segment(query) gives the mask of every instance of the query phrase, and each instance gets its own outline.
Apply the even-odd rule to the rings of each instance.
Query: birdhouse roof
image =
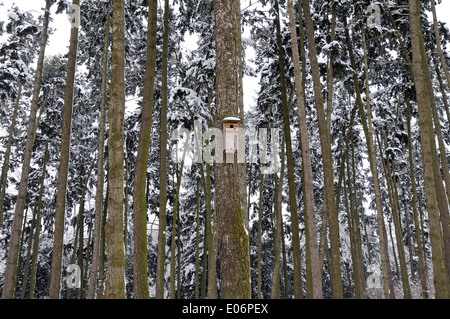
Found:
[[[223,119],[223,122],[240,122],[240,119],[236,117],[227,117]]]

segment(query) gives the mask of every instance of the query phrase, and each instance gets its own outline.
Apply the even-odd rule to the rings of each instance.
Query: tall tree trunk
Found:
[[[61,147],[60,154],[60,164],[58,174],[55,223],[53,251],[49,298],[52,299],[59,299],[60,294],[62,263],[64,228],[66,205],[66,197],[68,174],[70,151],[72,112],[73,108],[74,92],[74,86],[76,67],[78,40],[78,28],[76,24],[72,24],[68,57],[67,70],[67,77],[64,95],[64,109],[62,121]],[[80,0],[73,0],[73,6],[79,6]]]
[[[6,193],[7,183],[7,178],[9,167],[9,163],[10,159],[12,142],[15,126],[19,105],[20,100],[22,91],[22,84],[19,84],[19,88],[14,109],[10,127],[8,141],[3,163],[1,175],[0,180],[0,191],[1,189],[0,198],[0,230],[1,228],[3,219],[4,211],[4,202]]]
[[[109,189],[108,200],[108,210],[109,214],[105,230],[106,236],[107,258],[108,263],[105,298],[110,299],[125,299],[126,295],[125,290],[125,267],[126,265],[124,251],[123,231],[124,175],[124,120],[125,98],[125,5],[124,0],[113,0],[112,35],[112,42],[111,91],[109,120],[110,118],[110,128],[108,144],[109,156],[108,160],[109,164],[109,178],[108,185]]]
[[[100,123],[99,130],[98,155],[97,168],[97,182],[95,202],[95,224],[93,244],[92,262],[89,280],[89,284],[88,299],[95,299],[97,287],[97,277],[99,265],[100,253],[100,246],[103,204],[104,197],[103,193],[104,189],[104,162],[105,140],[106,113],[107,95],[107,82],[108,60],[108,54],[110,39],[110,31],[111,19],[108,14],[105,29],[103,56],[102,81],[101,88]]]
[[[207,299],[218,299],[217,274],[217,255],[218,231],[216,213],[212,208],[211,189],[211,163],[208,156],[206,163],[206,177],[204,172],[203,165],[201,165],[201,174],[204,188],[206,212],[207,216],[206,218],[207,226],[207,236],[208,262],[207,268],[208,270],[208,276]],[[208,109],[212,110],[211,105],[212,101],[210,88],[208,91]],[[211,217],[212,219],[212,223],[214,227],[211,226]],[[209,138],[207,143],[210,143]]]
[[[156,58],[156,40],[157,18],[157,0],[150,0],[149,3],[147,41],[147,55],[144,78],[144,82],[141,125],[135,171],[133,196],[134,236],[133,274],[134,296],[139,299],[149,299],[148,282],[148,270],[147,259],[148,255],[147,242],[147,208],[146,181],[148,161],[151,144],[151,133],[153,113],[153,99]]]
[[[281,33],[279,7],[278,0],[275,1],[277,41],[279,60],[279,66],[283,120],[284,136],[286,147],[286,153],[288,177],[289,199],[289,207],[291,216],[292,232],[292,245],[294,260],[294,294],[296,299],[301,299],[303,295],[302,289],[301,266],[301,261],[299,233],[298,208],[296,196],[296,189],[294,171],[294,165],[290,127],[289,111],[289,107],[287,99],[285,71],[285,56],[283,51]]]
[[[109,186],[109,181],[106,189],[106,196],[104,202],[102,216],[101,226],[100,230],[100,234],[99,255],[100,253],[99,262],[99,272],[98,276],[99,280],[98,285],[98,299],[104,299],[105,276],[105,272],[106,250],[106,236],[105,232],[108,208]]]
[[[395,159],[392,159],[392,163],[390,163],[390,159],[384,155],[383,148],[379,137],[377,134],[377,138],[380,150],[380,154],[384,170],[391,206],[392,216],[394,224],[394,229],[396,237],[396,243],[400,265],[403,294],[404,299],[411,299],[411,293],[405,255],[403,237],[403,233],[401,223],[400,210],[397,192],[397,187],[395,179],[396,178],[393,169]],[[385,135],[383,133],[385,148],[387,148],[387,144]]]
[[[181,218],[178,218],[177,223],[178,232],[177,249],[177,295],[177,299],[181,299]]]
[[[18,262],[20,241],[23,218],[23,212],[26,200],[27,189],[29,173],[34,142],[33,133],[35,124],[40,91],[44,58],[48,35],[48,27],[50,16],[50,9],[52,2],[51,0],[46,0],[46,4],[41,35],[39,53],[34,82],[33,94],[27,131],[27,137],[23,160],[19,189],[16,202],[13,222],[11,230],[11,236],[4,276],[4,283],[2,293],[2,299],[12,299],[14,296]]]
[[[257,299],[262,299],[262,239],[262,211],[263,201],[264,179],[264,169],[261,164],[260,179],[259,197],[258,214],[258,224],[257,239],[258,243],[257,264]],[[264,141],[262,142],[264,146],[261,150],[262,154],[262,163],[266,163],[267,144],[268,136],[267,134]],[[270,118],[269,121],[270,124]]]
[[[420,20],[420,2],[417,0],[409,0],[409,11],[411,39],[416,95],[419,113],[419,124],[423,165],[424,185],[426,195],[430,232],[430,238],[432,249],[432,258],[434,273],[435,297],[440,299],[449,297],[448,284],[448,274],[445,262],[445,251],[443,250],[444,244],[439,214],[438,202],[436,192],[436,177],[433,171],[433,162],[437,159],[433,157],[432,146],[434,135],[432,129],[432,121],[428,104],[429,100],[426,81],[425,68],[428,68],[428,63],[423,58],[422,50],[424,50],[423,39]]]
[[[281,162],[280,176],[278,179],[278,170],[276,158],[274,156],[275,172],[274,180],[275,188],[274,212],[276,217],[275,219],[274,242],[274,249],[275,255],[274,268],[272,282],[271,299],[280,299],[280,285],[281,265],[280,256],[282,253],[284,258],[284,247],[282,211],[282,192],[284,179],[285,163],[285,139],[283,134],[281,146],[280,162]],[[272,140],[273,150],[277,145],[278,141]],[[288,298],[288,289],[285,297]]]
[[[176,241],[177,233],[177,229],[179,209],[180,193],[182,178],[185,159],[186,151],[188,148],[188,144],[189,139],[186,136],[186,141],[183,147],[183,155],[182,160],[180,166],[180,170],[177,176],[177,182],[176,193],[173,212],[172,227],[171,249],[170,266],[170,299],[176,299],[175,290],[175,262],[176,264],[175,257],[175,251],[177,243],[181,240],[178,236],[178,241]],[[176,171],[176,168],[173,169]],[[178,232],[180,231],[178,228]]]
[[[392,233],[392,229],[391,222],[389,219],[388,223],[389,229],[389,233],[391,241],[393,256],[394,257],[395,273],[396,277],[400,276],[400,272],[398,263],[397,256],[395,250],[395,245]]]
[[[169,30],[169,1],[165,0],[164,15],[164,27],[162,61],[162,86],[161,91],[162,99],[161,103],[160,136],[160,190],[159,201],[160,205],[159,212],[159,224],[158,249],[156,279],[156,299],[164,299],[164,272],[166,236],[165,234],[166,228],[166,219],[167,179],[167,122],[168,100],[168,52]]]
[[[309,0],[302,0],[302,4],[306,27],[309,53],[313,82],[315,101],[315,105],[317,112],[320,140],[322,152],[322,158],[324,174],[324,213],[328,215],[331,255],[332,264],[331,271],[331,277],[333,298],[338,299],[343,299],[343,294],[340,253],[339,225],[338,216],[338,211],[336,207],[334,183],[333,162],[331,146],[331,139],[325,115],[319,67],[314,34],[314,27],[311,15]]]
[[[423,251],[423,244],[421,233],[421,229],[419,224],[419,220],[417,208],[417,192],[415,172],[415,167],[413,151],[412,145],[411,120],[411,106],[409,100],[406,100],[407,108],[407,121],[409,161],[411,180],[411,184],[413,196],[412,199],[411,204],[413,211],[413,215],[415,231],[417,245],[418,249],[419,271],[419,276],[421,284],[422,291],[422,295],[424,299],[428,299],[427,275],[427,271]]]
[[[405,212],[406,233],[408,246],[409,259],[411,274],[411,279],[414,283],[416,279],[415,274],[415,266],[414,262],[415,252],[413,248],[414,244],[413,238],[411,233],[410,212],[408,208],[407,197],[403,196],[403,205]],[[403,187],[402,190],[402,194],[406,195],[406,191]]]
[[[75,264],[75,257],[78,246],[79,253],[78,251],[79,263],[80,269],[82,269],[82,261],[79,260],[83,258],[83,234],[84,236],[83,226],[84,220],[83,222],[84,209],[85,197],[88,184],[95,162],[94,158],[84,181],[80,186],[82,190],[80,198],[80,202],[79,209],[77,217],[77,224],[75,233],[74,246],[74,250],[72,255],[70,264]],[[69,287],[67,290],[67,299],[71,298],[70,289]],[[82,168],[82,176],[84,175],[83,172],[84,171]],[[79,294],[79,290],[77,290],[77,295]]]
[[[288,6],[293,57],[295,77],[295,86],[297,97],[298,112],[300,129],[301,149],[303,167],[304,183],[304,191],[306,226],[308,230],[307,244],[309,247],[309,257],[311,265],[313,298],[318,299],[322,298],[322,271],[320,267],[318,243],[317,242],[317,229],[314,205],[314,195],[310,149],[306,116],[305,98],[303,92],[303,87],[300,64],[295,18],[293,4],[293,0],[288,0]]]
[[[362,244],[360,226],[360,221],[358,209],[359,202],[357,196],[356,170],[355,155],[355,151],[353,139],[353,129],[351,132],[351,144],[352,152],[351,156],[352,162],[352,172],[353,194],[353,198],[355,205],[355,209],[353,210],[353,214],[352,218],[355,226],[355,234],[356,238],[355,249],[357,263],[355,267],[356,276],[359,278],[358,284],[359,286],[358,290],[358,294],[359,298],[365,298],[365,293],[364,270],[363,261]]]
[[[212,256],[208,256],[208,249],[212,251],[211,236],[211,190],[210,167],[210,159],[208,155],[206,157],[206,178],[205,176],[205,172],[202,161],[200,164],[200,170],[205,199],[205,228],[203,236],[204,238],[202,262],[202,270],[203,272],[201,282],[201,299],[204,299],[208,290],[208,297],[214,295],[212,298],[217,298],[217,289],[215,271],[216,255]],[[197,129],[194,129],[194,137],[197,150],[200,150],[204,143],[200,144],[201,139],[197,133]],[[213,283],[208,283],[209,286],[207,290],[206,284],[207,277],[211,277],[209,281],[213,281]],[[207,272],[209,261],[211,268],[214,267],[214,270]],[[206,136],[206,143],[209,144],[209,136]],[[200,157],[199,161],[201,161]]]
[[[84,279],[83,275],[83,271],[84,249],[84,239],[85,227],[84,229],[85,221],[85,200],[84,195],[81,199],[80,204],[80,210],[78,218],[79,218],[79,233],[78,242],[79,240],[78,246],[77,261],[80,272],[80,287],[76,289],[76,299],[81,299],[81,297],[82,283]]]
[[[353,73],[353,78],[356,94],[356,100],[362,122],[367,145],[371,172],[373,177],[373,179],[377,214],[377,219],[381,260],[382,276],[384,296],[386,299],[394,297],[394,290],[389,288],[392,287],[392,278],[389,261],[389,256],[387,236],[383,213],[381,193],[376,156],[376,151],[374,143],[373,127],[371,115],[370,100],[368,99],[366,104],[367,110],[367,117],[364,109],[364,105],[361,96],[361,90],[357,73]],[[347,18],[343,17],[345,34],[349,52],[352,69],[356,70],[357,69],[352,47],[352,43],[350,39],[350,34],[347,25]],[[364,80],[368,81],[367,72]]]
[[[21,294],[20,299],[24,299],[27,286],[28,282],[28,278],[30,267],[30,261],[32,244],[34,231],[36,223],[37,208],[37,204],[36,203],[34,208],[28,240],[27,247],[27,252],[24,267],[24,271],[21,288]]]
[[[43,162],[41,179],[40,183],[39,198],[37,207],[36,226],[35,237],[33,245],[33,250],[31,267],[30,284],[29,295],[29,299],[34,299],[35,293],[36,278],[37,270],[37,266],[39,250],[40,235],[41,227],[41,218],[42,202],[44,190],[44,185],[46,173],[46,168],[48,156],[48,142],[45,147],[44,159]]]
[[[214,166],[216,194],[215,199],[215,211],[217,215],[217,222],[220,260],[221,286],[221,294],[223,299],[232,299],[237,298],[246,299],[251,298],[249,242],[248,231],[245,224],[247,203],[244,207],[242,202],[246,202],[246,198],[241,195],[245,194],[240,181],[239,168],[238,163],[216,163]],[[236,27],[240,19],[239,8],[239,1],[215,0],[214,5],[216,52],[216,108],[215,127],[222,130],[223,126],[222,120],[230,115],[239,116],[242,103],[242,96],[239,92],[240,80],[240,65],[242,58],[238,49],[241,45],[236,38]]]
[[[84,271],[82,284],[82,288],[81,299],[86,299],[87,289],[87,279],[90,260],[91,249],[92,237],[92,233],[93,225],[91,221],[88,225],[88,238],[86,250],[86,258],[85,263],[83,267]]]
[[[77,222],[74,228],[73,245],[73,249],[72,254],[70,258],[70,265],[75,264],[75,260],[78,246],[79,242],[79,237],[81,224],[81,220],[80,216],[82,212],[81,209],[81,204],[77,215]],[[71,289],[68,285],[67,287],[66,294],[66,299],[71,299],[72,297]],[[75,207],[74,209],[74,215],[75,213]]]

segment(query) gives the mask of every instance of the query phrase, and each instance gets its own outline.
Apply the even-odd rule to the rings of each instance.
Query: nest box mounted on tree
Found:
[[[239,125],[240,119],[235,117],[228,117],[223,119],[223,127],[224,147],[226,159],[226,163],[234,163],[234,157],[238,150]]]

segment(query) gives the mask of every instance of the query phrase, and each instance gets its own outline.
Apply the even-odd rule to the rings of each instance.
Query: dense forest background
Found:
[[[42,12],[29,12],[22,3],[6,8],[8,20],[0,21],[0,228],[0,287],[3,298],[218,298],[230,296],[228,274],[241,272],[249,286],[243,296],[254,298],[450,298],[450,189],[449,28],[436,17],[437,2],[426,0],[369,1],[365,0],[266,0],[252,1],[196,0],[88,1],[42,0]],[[236,175],[210,159],[214,139],[209,128],[220,128],[224,116],[238,117],[245,132],[245,165],[234,164]],[[48,37],[58,28],[52,20],[59,15],[72,16],[68,54],[46,55]],[[227,229],[245,231],[243,249],[249,261],[235,264],[224,248]],[[228,203],[239,202],[238,218],[228,218]],[[226,110],[226,95],[236,95],[236,108]],[[237,83],[222,80],[230,69]],[[229,53],[234,64],[221,63]],[[251,83],[257,82],[258,92],[253,92]]]

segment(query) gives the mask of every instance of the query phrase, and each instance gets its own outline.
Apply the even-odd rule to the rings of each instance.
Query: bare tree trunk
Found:
[[[97,299],[104,299],[105,276],[106,246],[106,236],[105,231],[106,223],[108,208],[109,186],[109,182],[108,181],[106,191],[106,196],[104,200],[101,223],[100,232],[99,255],[100,253],[99,260],[98,288],[98,292]]]
[[[304,191],[306,226],[308,230],[307,244],[309,248],[309,257],[311,265],[313,298],[318,299],[322,299],[322,271],[320,267],[318,243],[317,242],[317,229],[314,205],[314,195],[310,149],[306,116],[305,98],[303,92],[303,87],[300,64],[295,18],[293,4],[292,0],[288,0],[288,6],[293,57],[295,77],[295,86],[297,97],[298,112],[299,120],[301,144],[301,150],[303,167],[304,183]]]
[[[39,98],[44,58],[48,35],[48,27],[50,15],[51,0],[46,0],[46,4],[41,35],[39,54],[35,75],[35,79],[28,126],[26,144],[24,154],[19,190],[16,202],[13,222],[11,230],[11,236],[4,276],[5,277],[2,293],[2,299],[10,299],[14,298],[15,286],[19,253],[19,249],[23,216],[23,212],[26,200],[27,189],[30,166],[34,141],[33,135]]]
[[[170,270],[170,299],[176,299],[175,290],[175,262],[176,264],[175,257],[175,251],[177,243],[179,243],[180,239],[179,236],[177,242],[176,241],[177,233],[177,229],[179,209],[180,193],[182,178],[183,171],[185,159],[186,151],[188,148],[188,137],[186,137],[186,141],[183,147],[183,155],[182,160],[180,166],[180,170],[177,177],[177,184],[176,193],[173,212],[173,220],[171,244]],[[180,231],[178,228],[178,232]]]
[[[30,267],[30,261],[32,244],[34,231],[36,223],[37,208],[37,204],[35,204],[34,208],[33,213],[30,230],[29,234],[27,248],[27,252],[24,267],[24,271],[21,288],[21,294],[20,299],[24,299],[27,286],[28,282],[28,278]]]
[[[280,177],[278,177],[278,170],[276,158],[274,157],[275,172],[274,179],[275,188],[274,211],[275,216],[274,237],[274,247],[275,255],[274,268],[272,282],[271,299],[280,299],[280,294],[281,258],[282,253],[284,257],[285,248],[284,247],[282,209],[282,192],[284,179],[285,163],[285,139],[283,134],[281,146],[280,163],[281,161]],[[273,150],[276,145],[277,141],[272,140]],[[286,294],[288,296],[288,289]]]
[[[158,255],[157,258],[156,285],[156,299],[164,299],[164,294],[165,254],[166,237],[165,233],[166,229],[166,219],[167,179],[167,120],[168,98],[168,78],[167,74],[168,70],[168,51],[169,29],[169,1],[165,0],[164,17],[164,26],[162,62],[162,83],[161,94],[162,96],[160,122],[160,193],[159,200],[160,204],[159,215]]]
[[[429,220],[430,232],[430,238],[432,249],[432,258],[434,271],[435,297],[441,299],[449,298],[448,285],[448,274],[445,262],[445,255],[443,239],[439,214],[438,202],[436,192],[436,183],[433,168],[433,161],[437,160],[433,158],[432,145],[434,137],[432,129],[432,121],[428,105],[429,99],[426,81],[425,68],[429,68],[426,59],[424,62],[422,51],[424,50],[423,37],[420,20],[420,2],[417,0],[409,0],[409,14],[411,38],[411,42],[413,54],[413,66],[417,101],[419,113],[419,125],[421,140],[421,145],[424,174],[424,184],[427,201],[427,208]]]
[[[286,147],[286,154],[288,175],[289,201],[289,208],[291,216],[292,232],[292,244],[294,263],[294,292],[295,298],[300,299],[303,297],[302,289],[301,266],[300,244],[299,235],[298,206],[296,196],[296,189],[294,171],[294,164],[291,138],[289,112],[289,107],[287,99],[286,87],[284,54],[282,44],[279,7],[277,0],[275,2],[276,19],[277,41],[279,60],[279,65],[282,107],[284,132],[284,136]]]
[[[58,175],[56,202],[55,226],[51,276],[49,298],[52,299],[59,299],[60,294],[62,263],[64,228],[66,205],[66,197],[68,173],[70,154],[71,128],[74,93],[74,84],[76,69],[77,52],[78,42],[78,27],[74,23],[71,29],[70,42],[67,67],[67,78],[65,90],[64,105],[64,111],[62,121],[61,150],[60,151],[60,165]],[[73,6],[79,6],[80,0],[73,0]]]
[[[107,258],[108,264],[106,286],[105,298],[110,299],[126,299],[125,284],[125,267],[126,265],[124,251],[123,231],[124,175],[124,120],[125,98],[125,5],[124,0],[113,0],[112,35],[113,46],[112,51],[111,84],[110,113],[110,128],[108,144],[109,155],[108,159],[109,165],[109,178],[108,185],[109,189],[108,200],[108,210],[109,214],[105,231],[106,236]]]
[[[409,100],[406,100],[407,108],[407,123],[408,139],[409,161],[411,180],[412,191],[413,195],[411,204],[412,206],[415,231],[418,250],[419,270],[419,276],[421,284],[422,291],[422,295],[424,299],[428,299],[427,275],[427,271],[424,257],[423,252],[423,244],[421,233],[421,229],[419,224],[419,220],[417,208],[417,192],[415,172],[415,166],[413,154],[411,130],[411,106]]]
[[[40,235],[41,227],[41,218],[42,202],[44,189],[44,185],[46,173],[46,168],[48,156],[48,142],[45,147],[45,151],[44,156],[42,172],[40,185],[39,198],[37,207],[36,226],[35,237],[33,245],[33,249],[31,269],[30,282],[29,299],[34,299],[35,293],[36,276],[37,270],[37,266],[39,250]]]
[[[391,208],[394,225],[394,229],[396,237],[396,243],[400,265],[401,279],[402,280],[403,296],[404,299],[411,299],[411,292],[408,275],[405,252],[404,250],[403,235],[400,216],[400,210],[398,198],[397,193],[397,188],[395,180],[395,174],[393,170],[394,163],[389,163],[389,159],[384,155],[383,148],[379,137],[377,134],[377,138],[380,150],[380,153],[385,174],[386,182],[388,189],[389,197],[391,204]],[[384,134],[383,133],[384,139],[385,148],[387,148],[387,142]]]
[[[343,299],[343,294],[340,251],[338,211],[336,205],[334,183],[333,162],[331,146],[331,139],[325,115],[317,54],[314,33],[314,27],[310,10],[309,0],[302,0],[303,12],[305,18],[310,62],[314,86],[315,105],[317,112],[319,127],[319,133],[321,145],[324,176],[324,213],[328,215],[330,241],[332,265],[331,270],[331,275],[333,298],[338,299]]]
[[[243,200],[243,191],[239,171],[239,163],[220,163],[216,162],[214,166],[216,195],[215,200],[215,211],[217,215],[217,222],[220,260],[221,286],[221,294],[223,299],[232,299],[236,298],[247,299],[251,298],[250,269],[248,231],[245,224],[246,206],[246,196]],[[242,58],[238,49],[241,45],[236,38],[236,31],[237,21],[241,16],[237,14],[239,7],[239,1],[214,0],[216,52],[216,109],[215,128],[222,130],[223,126],[222,120],[230,115],[239,116],[242,96],[239,92],[240,74],[240,65]]]
[[[97,287],[97,278],[99,265],[100,253],[101,232],[103,204],[104,197],[103,193],[104,189],[104,162],[105,140],[106,113],[107,95],[107,82],[108,60],[108,52],[110,40],[110,31],[111,19],[108,14],[105,30],[102,77],[100,115],[99,138],[98,151],[97,174],[97,182],[95,204],[95,225],[94,232],[92,262],[89,280],[89,284],[88,299],[95,299]]]
[[[147,242],[147,208],[146,181],[148,161],[151,144],[151,133],[153,113],[153,99],[156,58],[156,39],[157,17],[157,0],[149,1],[147,44],[147,55],[144,79],[144,83],[142,107],[142,115],[137,158],[135,171],[133,197],[134,231],[134,252],[133,262],[134,264],[133,273],[134,297],[140,299],[149,299],[148,282],[148,270],[147,259],[148,255]]]
[[[257,239],[258,243],[257,264],[257,299],[262,299],[262,238],[261,240],[262,234],[262,210],[263,200],[264,178],[264,173],[263,168],[261,165],[260,178],[259,198],[258,213],[258,230]],[[268,136],[266,134],[266,139],[262,142],[264,146],[261,150],[262,154],[262,163],[266,163],[267,143]],[[269,121],[270,124],[270,118]]]
[[[392,286],[392,278],[389,261],[389,257],[387,236],[383,213],[381,193],[376,155],[376,151],[374,143],[373,127],[371,117],[370,101],[368,99],[366,104],[367,110],[367,117],[364,109],[364,105],[361,96],[361,91],[357,74],[353,73],[353,79],[357,97],[357,104],[362,122],[367,145],[371,172],[372,172],[373,179],[377,214],[377,219],[379,238],[381,262],[384,298],[388,299],[394,297],[394,290],[389,288]],[[348,32],[346,17],[344,17],[344,22],[345,32],[350,58],[352,68],[356,71],[356,64],[351,43],[349,31]],[[364,80],[368,81],[367,73]]]

